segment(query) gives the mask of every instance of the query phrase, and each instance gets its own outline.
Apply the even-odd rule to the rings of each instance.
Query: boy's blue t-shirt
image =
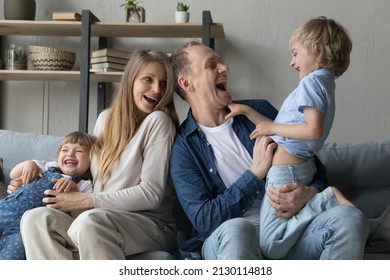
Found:
[[[309,74],[301,79],[296,89],[292,91],[283,103],[281,108],[274,122],[286,124],[298,124],[304,122],[303,107],[312,107],[322,112],[324,116],[324,124],[322,137],[318,140],[302,140],[283,137],[276,135],[272,135],[273,140],[291,154],[297,157],[307,160],[313,157],[314,153],[320,150],[329,134],[334,119],[335,111],[335,76],[333,71],[328,69],[319,69]]]

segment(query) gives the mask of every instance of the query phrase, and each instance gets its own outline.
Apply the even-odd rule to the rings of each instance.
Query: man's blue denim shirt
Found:
[[[183,244],[180,249],[181,254],[199,251],[204,240],[220,225],[227,220],[241,216],[248,210],[259,195],[264,196],[265,180],[259,180],[249,169],[231,186],[227,188],[219,176],[214,160],[214,154],[212,148],[194,120],[190,109],[186,120],[181,124],[171,151],[170,166],[170,175],[178,199],[193,227],[192,238]],[[254,130],[255,126],[244,115],[234,116],[233,129],[240,140],[251,156],[255,142],[249,138],[250,133]],[[241,100],[234,102],[246,104],[270,119],[274,119],[278,112],[267,100]],[[325,167],[317,160],[318,176],[313,184],[321,189],[326,186]]]

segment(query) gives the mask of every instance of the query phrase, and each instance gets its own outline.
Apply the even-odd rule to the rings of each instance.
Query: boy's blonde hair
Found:
[[[289,48],[292,49],[292,45],[297,43],[301,44],[303,48],[305,48],[308,54],[316,58],[318,64],[322,68],[332,69],[335,73],[336,78],[340,76],[348,69],[350,62],[350,55],[352,48],[352,43],[347,30],[337,22],[334,20],[322,16],[310,20],[296,30],[292,35],[289,42]]]

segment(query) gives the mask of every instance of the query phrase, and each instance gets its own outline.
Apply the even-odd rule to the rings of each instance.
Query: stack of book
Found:
[[[118,71],[122,71],[124,70],[129,59],[130,53],[126,51],[107,48],[106,49],[102,49],[92,52],[91,57],[91,72],[97,72]]]

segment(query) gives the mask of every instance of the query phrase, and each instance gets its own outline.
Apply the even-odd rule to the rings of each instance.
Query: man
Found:
[[[171,60],[175,73],[177,92],[190,106],[188,117],[179,128],[172,150],[170,165],[170,174],[179,200],[194,229],[192,234],[192,238],[183,244],[180,249],[183,258],[222,259],[263,259],[258,242],[259,215],[261,200],[264,195],[264,179],[271,165],[274,150],[276,146],[267,135],[253,141],[248,138],[255,126],[244,116],[237,116],[229,120],[225,118],[228,113],[228,106],[231,102],[231,97],[227,89],[228,74],[229,68],[221,62],[220,56],[211,49],[197,42],[190,42],[172,54]],[[368,221],[362,212],[355,208],[344,206],[337,206],[317,216],[310,224],[296,245],[288,254],[287,259],[362,259],[365,241],[368,233]],[[318,192],[326,187],[325,171],[321,163],[317,160],[317,174],[311,186],[296,184],[285,185],[279,190],[269,189],[268,194],[271,206],[275,208],[275,215],[281,218],[292,217]],[[277,110],[265,100],[247,100],[238,102],[247,104],[270,119],[276,118]]]

